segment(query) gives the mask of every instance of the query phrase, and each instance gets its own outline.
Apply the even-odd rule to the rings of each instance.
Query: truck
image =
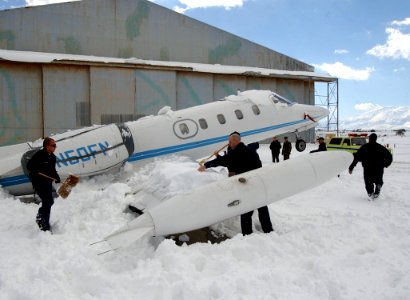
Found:
[[[326,146],[328,150],[344,150],[352,153],[356,153],[360,147],[368,142],[368,134],[366,133],[349,133],[347,137],[333,137],[328,141]],[[391,152],[392,152],[391,148],[387,145],[385,145],[386,148]]]
[[[367,143],[367,134],[353,134],[349,133],[347,137],[332,137],[327,144],[327,149],[330,150],[345,150],[349,152],[353,153],[357,152],[359,148],[363,145]]]

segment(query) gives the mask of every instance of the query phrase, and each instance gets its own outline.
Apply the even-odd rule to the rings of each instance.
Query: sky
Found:
[[[314,66],[317,72],[326,73],[339,78],[339,111],[341,119],[350,118],[362,113],[365,106],[398,107],[410,108],[410,91],[409,87],[410,77],[410,1],[406,0],[277,0],[153,0],[155,3],[239,36]],[[34,5],[39,5],[68,1],[54,0],[0,0],[0,9]],[[320,94],[325,84],[316,84]]]

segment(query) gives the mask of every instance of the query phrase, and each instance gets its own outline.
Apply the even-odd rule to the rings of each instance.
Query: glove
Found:
[[[59,176],[57,174],[57,177],[55,181],[55,183],[61,183],[61,180]]]

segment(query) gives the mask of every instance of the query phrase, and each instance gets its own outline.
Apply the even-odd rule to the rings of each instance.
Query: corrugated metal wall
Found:
[[[76,2],[64,3],[0,11],[0,48],[12,50],[16,50],[89,55],[126,58],[133,57],[149,60],[176,61],[260,67],[274,69],[309,71],[315,71],[312,66],[232,34],[145,0],[85,0]]]
[[[25,141],[27,137],[33,138],[43,136],[43,115],[42,92],[42,75],[41,66],[37,65],[0,63],[0,145],[7,145]]]
[[[0,62],[0,145],[22,142],[69,129],[96,124],[133,120],[143,115],[156,114],[159,109],[166,105],[179,109],[208,102],[246,89],[271,89],[293,100],[313,101],[313,84],[302,81],[247,76],[206,74],[173,70],[154,70],[90,65],[58,64],[29,64]],[[257,44],[145,0],[85,0],[81,1],[0,11],[0,49],[90,55],[112,57],[135,57],[148,60],[177,61],[214,64],[250,66],[274,69],[309,71],[315,70],[312,66]]]
[[[29,64],[0,62],[0,145],[12,144],[36,139],[54,133],[95,124],[104,124],[134,120],[145,115],[156,114],[160,108],[167,105],[176,110],[217,100],[231,94],[236,94],[238,89],[269,89],[301,103],[309,103],[312,98],[313,85],[305,81],[232,75],[210,74],[169,70],[152,70],[118,67],[114,66],[110,67],[58,64]]]

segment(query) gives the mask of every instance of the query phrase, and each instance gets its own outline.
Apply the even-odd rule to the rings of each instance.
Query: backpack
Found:
[[[24,153],[21,159],[21,164],[24,174],[30,178],[31,181],[30,172],[27,167],[28,162],[29,162],[36,153],[41,150],[41,147],[37,147],[39,148],[34,148]]]

